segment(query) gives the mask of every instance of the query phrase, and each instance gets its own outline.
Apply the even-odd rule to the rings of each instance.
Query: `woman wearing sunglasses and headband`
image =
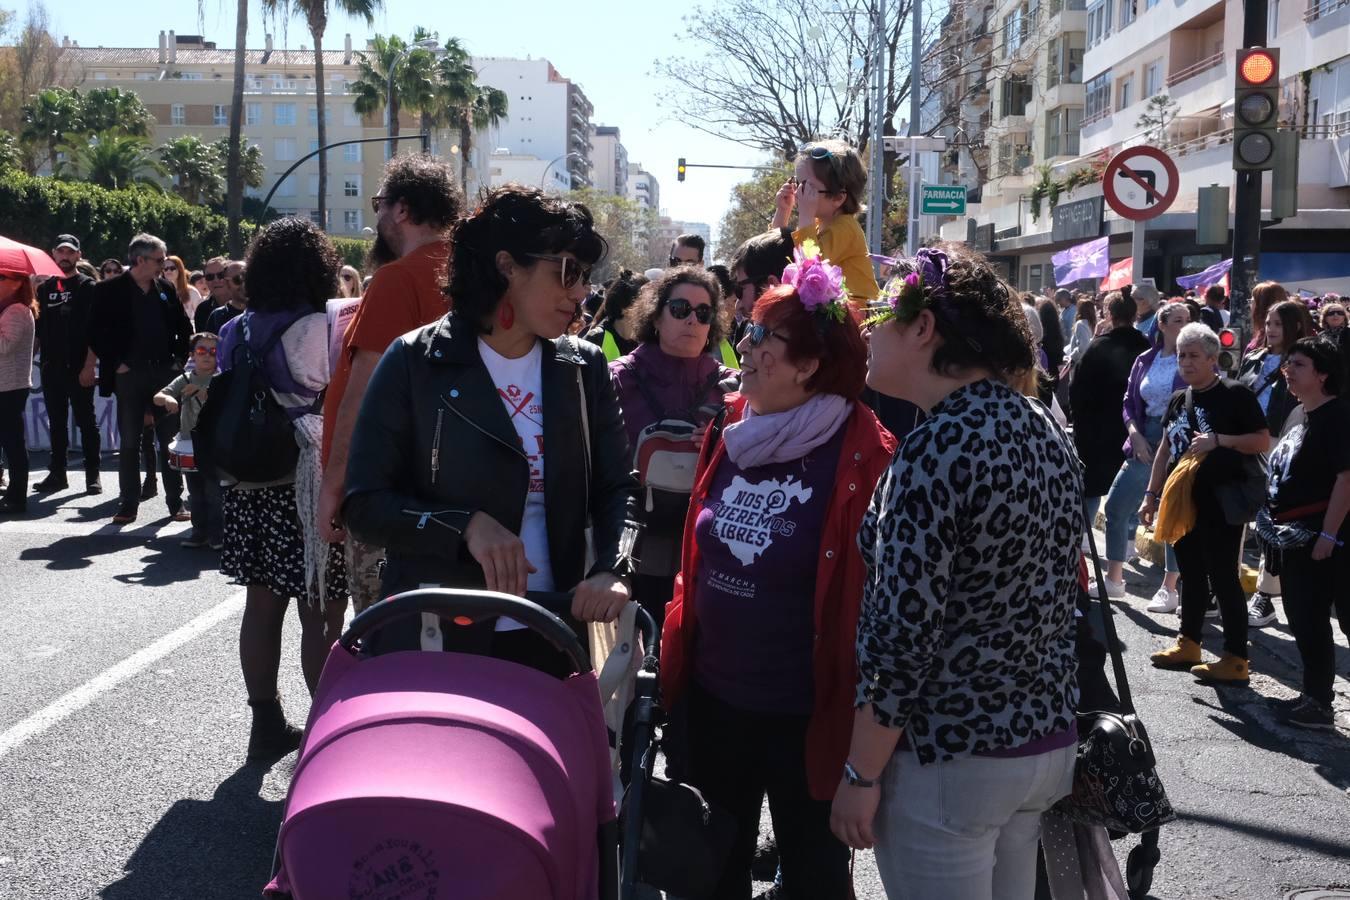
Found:
[[[637,494],[622,416],[601,350],[564,335],[589,287],[589,270],[607,250],[588,209],[513,183],[488,192],[477,210],[454,226],[447,291],[455,308],[444,318],[395,340],[377,365],[360,408],[348,462],[344,519],[357,539],[388,549],[382,587],[386,595],[430,583],[523,595],[527,591],[575,591],[573,614],[582,621],[611,621],[629,599]],[[544,639],[506,619],[443,631],[441,645],[449,649],[488,653],[561,674],[561,658]],[[592,526],[596,563],[586,568],[586,528]],[[393,635],[394,641],[418,640],[415,621],[412,635]]]
[[[891,898],[1028,898],[1034,895],[1040,815],[1070,791],[1076,753],[1075,604],[1083,514],[1081,466],[1069,438],[1044,406],[1007,386],[1034,365],[1033,343],[1020,303],[983,257],[947,244],[900,261],[885,294],[885,307],[870,320],[868,384],[917,404],[928,417],[909,434],[876,488],[858,538],[868,572],[857,636],[857,710],[847,764],[840,765],[832,822],[835,834],[856,850],[875,846],[877,867]]]
[[[879,292],[865,238],[857,219],[867,181],[867,172],[858,152],[842,140],[827,140],[804,146],[796,157],[794,176],[779,189],[772,228],[787,227],[794,205],[798,213],[797,230],[792,234],[795,244],[802,247],[807,240],[816,242],[822,256],[842,268],[848,293],[853,302],[864,303],[877,297]]]
[[[829,832],[829,808],[845,761],[856,673],[854,642],[864,574],[856,537],[871,490],[894,450],[895,442],[861,401],[867,359],[857,313],[843,293],[841,269],[798,252],[781,281],[758,298],[739,348],[742,356],[742,393],[730,396],[727,423],[705,439],[684,534],[681,569],[667,613],[661,672],[666,699],[687,713],[689,781],[737,820],[737,836],[715,900],[750,900],[752,864],[763,798],[768,793],[786,896],[834,900],[851,898],[848,849]]]
[[[679,568],[680,543],[689,499],[688,491],[657,491],[645,477],[643,435],[647,429],[669,433],[673,425],[678,433],[686,426],[697,430],[688,436],[685,449],[692,458],[702,440],[702,430],[722,407],[724,395],[738,386],[739,373],[720,364],[709,353],[722,342],[730,323],[731,308],[719,302],[721,288],[713,274],[701,268],[684,266],[668,270],[660,280],[645,285],[628,314],[634,319],[639,347],[610,364],[610,373],[622,408],[628,440],[635,451],[635,466],[647,500],[638,570],[634,585],[634,596],[660,624],[672,595],[674,577]]]

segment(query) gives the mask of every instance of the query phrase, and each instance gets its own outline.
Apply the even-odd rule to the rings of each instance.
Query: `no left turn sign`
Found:
[[[1108,205],[1123,218],[1135,221],[1149,220],[1164,213],[1175,200],[1179,187],[1179,175],[1176,165],[1164,151],[1150,146],[1138,146],[1121,151],[1109,162],[1103,176],[1103,192]]]

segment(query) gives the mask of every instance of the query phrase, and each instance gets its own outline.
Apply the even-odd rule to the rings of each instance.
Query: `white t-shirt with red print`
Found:
[[[525,547],[526,557],[537,570],[528,576],[527,590],[551,592],[554,588],[550,558],[545,510],[543,434],[542,348],[538,342],[524,357],[510,359],[498,354],[480,338],[478,342],[480,355],[496,387],[530,465],[530,481],[520,535]],[[503,619],[498,621],[497,630],[510,630],[523,627],[511,620]]]

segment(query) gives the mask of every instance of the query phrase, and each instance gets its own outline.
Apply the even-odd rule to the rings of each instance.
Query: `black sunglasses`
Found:
[[[381,203],[387,198],[383,195],[375,195],[370,198],[372,210],[374,214],[378,215],[380,211]]]
[[[527,257],[560,263],[560,276],[562,286],[566,289],[574,288],[581,281],[589,282],[592,267],[582,265],[576,258],[554,254],[526,253]]]
[[[102,269],[101,272],[106,275],[107,274],[120,274],[121,269],[109,266]]]
[[[1323,314],[1324,318],[1334,316],[1344,317],[1347,315],[1346,312],[1339,310],[1329,310]]]
[[[710,324],[714,314],[714,308],[708,304],[701,304],[695,307],[685,298],[675,298],[668,301],[666,306],[672,317],[678,320],[686,320],[692,312],[696,318],[699,324]]]
[[[204,273],[202,277],[208,282],[212,282],[218,280],[223,280],[226,276],[222,273]]]
[[[783,335],[774,331],[761,323],[752,323],[745,332],[745,336],[748,340],[751,347],[758,347],[770,337],[776,337],[786,342],[787,338]]]
[[[232,276],[228,279],[236,285],[242,285],[244,281],[243,276],[235,275],[237,276]]]

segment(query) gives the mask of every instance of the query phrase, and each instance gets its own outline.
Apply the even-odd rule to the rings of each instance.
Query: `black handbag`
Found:
[[[735,819],[723,809],[712,804],[693,786],[652,776],[643,791],[638,866],[641,882],[672,895],[683,897],[711,896],[716,890],[736,837],[737,827]],[[628,792],[625,793],[621,817],[627,834]]]
[[[1268,477],[1268,472],[1263,456],[1255,454],[1241,454],[1242,472],[1238,478],[1215,486],[1214,491],[1227,523],[1231,525],[1245,525],[1253,521],[1257,513],[1265,505]],[[1192,388],[1186,387],[1185,408],[1192,430],[1199,433],[1200,429],[1194,410]]]
[[[1080,736],[1072,793],[1058,802],[1055,809],[1075,822],[1103,827],[1116,832],[1141,833],[1154,830],[1175,819],[1175,813],[1156,770],[1156,761],[1149,737],[1134,708],[1119,641],[1105,587],[1102,564],[1098,555],[1093,534],[1088,530],[1089,546],[1095,568],[1104,630],[1104,641],[1111,657],[1120,709],[1108,711],[1080,711],[1078,717]]]

